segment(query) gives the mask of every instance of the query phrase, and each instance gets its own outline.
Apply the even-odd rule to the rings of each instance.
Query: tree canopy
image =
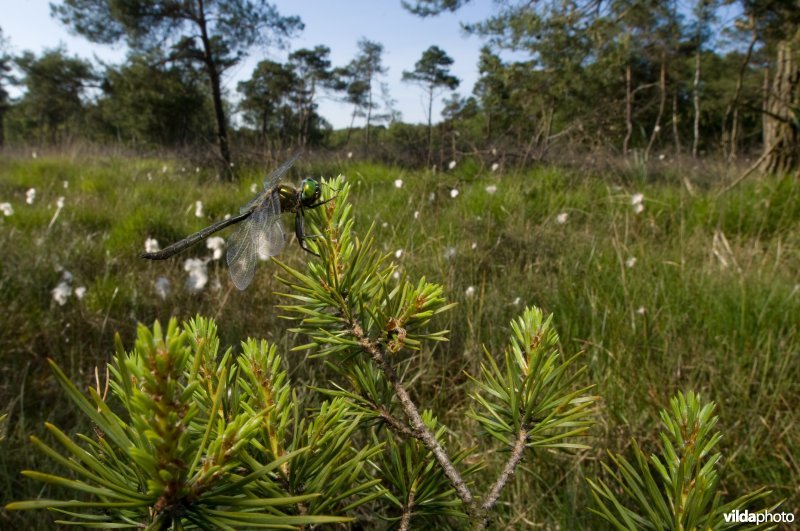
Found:
[[[148,54],[168,48],[165,60],[182,60],[194,62],[203,67],[209,80],[217,125],[217,137],[222,161],[227,169],[232,163],[227,130],[228,126],[222,95],[221,78],[224,71],[239,63],[253,46],[283,45],[288,38],[304,27],[299,17],[282,17],[273,5],[263,0],[64,0],[59,4],[51,4],[52,13],[66,25],[93,42],[109,44],[125,40],[131,49]]]

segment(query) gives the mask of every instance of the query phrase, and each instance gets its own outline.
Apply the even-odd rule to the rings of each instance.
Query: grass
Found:
[[[372,223],[386,252],[402,251],[395,260],[411,277],[425,276],[446,286],[449,297],[461,305],[445,317],[451,340],[407,360],[407,375],[421,405],[434,408],[452,431],[451,446],[482,444],[463,414],[468,406],[466,371],[476,375],[483,346],[499,355],[509,333],[508,322],[530,303],[554,313],[565,353],[583,351],[589,379],[603,400],[592,442],[595,449],[577,459],[554,455],[526,461],[504,495],[503,518],[512,528],[535,524],[590,529],[602,524],[583,509],[590,502],[584,477],[598,475],[605,449],[623,453],[634,436],[652,449],[658,429],[658,412],[678,390],[695,390],[718,404],[723,432],[723,487],[733,495],[765,485],[774,491],[771,501],[788,500],[781,509],[800,514],[800,412],[800,182],[791,178],[752,179],[720,197],[713,183],[689,194],[677,174],[651,178],[588,174],[545,167],[520,173],[481,173],[472,168],[425,174],[356,162],[338,166],[316,166],[302,174],[333,176],[342,172],[352,184],[357,230],[363,234]],[[263,170],[247,169],[236,184],[219,184],[213,175],[173,160],[96,157],[80,160],[52,156],[35,159],[0,159],[0,202],[12,202],[14,215],[0,219],[0,305],[7,309],[0,335],[0,413],[10,413],[0,459],[0,503],[38,495],[38,486],[20,477],[20,468],[47,468],[25,442],[31,433],[42,437],[44,419],[69,427],[77,422],[45,365],[53,357],[73,379],[93,383],[93,367],[108,361],[115,331],[130,345],[136,323],[201,314],[217,318],[223,344],[237,344],[247,336],[268,338],[285,351],[304,340],[288,336],[275,308],[275,266],[259,263],[254,282],[244,293],[234,289],[222,262],[209,263],[209,286],[199,294],[187,291],[183,259],[152,263],[137,259],[147,237],[156,237],[163,246],[236,210],[251,198],[250,186],[263,178]],[[73,275],[72,287],[86,286],[86,296],[57,306],[50,295],[66,269]],[[326,372],[311,360],[287,354],[294,379],[323,379]],[[48,515],[0,513],[0,525],[20,528],[47,527]],[[309,257],[291,244],[281,257],[296,267]],[[153,283],[162,275],[172,282],[168,298],[157,297]],[[630,201],[634,193],[644,193],[644,211],[636,214]],[[49,229],[58,196],[65,196],[65,207]],[[186,256],[207,257],[211,252],[200,244]],[[25,204],[25,191],[33,186],[38,191],[33,205]],[[195,217],[196,200],[203,200],[205,217]]]

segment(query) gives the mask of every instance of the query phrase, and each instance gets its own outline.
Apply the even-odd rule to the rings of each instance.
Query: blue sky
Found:
[[[491,12],[492,2],[484,0],[473,2],[457,13],[426,19],[416,17],[403,10],[399,0],[272,0],[283,15],[299,15],[305,24],[305,30],[290,43],[291,49],[309,48],[322,43],[331,48],[331,58],[334,65],[344,65],[356,55],[358,39],[364,37],[384,44],[384,64],[390,68],[385,80],[404,122],[425,122],[425,101],[420,87],[401,82],[402,70],[410,70],[426,48],[437,44],[455,60],[451,72],[463,81],[457,91],[464,95],[469,94],[478,76],[477,61],[482,41],[476,37],[466,37],[461,32],[459,22],[472,22],[485,19]],[[16,1],[11,9],[9,0],[5,0],[6,8],[0,25],[14,52],[30,50],[36,53],[63,43],[70,53],[89,59],[95,58],[107,62],[119,62],[124,59],[125,49],[119,45],[115,48],[90,43],[81,37],[70,35],[64,26],[50,16],[49,2],[44,0]],[[256,63],[262,59],[285,60],[287,51],[253,49],[250,58],[228,72],[224,83],[230,96],[234,96],[237,81],[249,78]],[[351,106],[327,99],[320,102],[320,113],[336,127],[346,127],[350,122]],[[440,117],[441,99],[447,94],[440,94],[434,108],[434,121]]]

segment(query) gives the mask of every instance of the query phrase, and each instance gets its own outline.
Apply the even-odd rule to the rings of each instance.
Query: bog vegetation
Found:
[[[601,521],[582,508],[596,507],[585,478],[615,484],[601,466],[607,450],[632,460],[631,439],[647,453],[658,451],[659,412],[678,391],[696,391],[702,396],[697,409],[713,400],[720,421],[705,434],[724,433],[715,443],[720,452],[721,503],[765,487],[771,492],[761,507],[785,500],[782,510],[795,510],[797,472],[791,458],[800,438],[794,405],[798,399],[798,220],[800,216],[800,187],[792,177],[749,180],[719,196],[722,186],[692,185],[691,192],[676,174],[623,173],[599,175],[544,168],[522,172],[492,172],[467,161],[446,172],[415,172],[346,160],[328,169],[305,165],[303,174],[343,173],[349,186],[355,235],[362,239],[371,225],[375,251],[386,255],[402,279],[430,278],[443,284],[442,298],[458,303],[457,310],[436,314],[426,331],[449,330],[447,342],[421,341],[419,351],[402,349],[391,358],[418,407],[428,409],[447,430],[445,447],[453,451],[475,447],[488,469],[477,476],[489,481],[499,474],[508,454],[497,451],[476,420],[464,415],[478,390],[466,374],[481,379],[485,345],[500,365],[512,322],[529,305],[543,308],[560,337],[560,354],[584,369],[576,383],[601,399],[592,414],[593,425],[579,443],[591,447],[573,456],[538,451],[524,460],[503,490],[494,517],[515,527],[534,522],[593,529]],[[248,170],[234,191],[209,172],[164,159],[80,156],[72,157],[9,158],[2,162],[2,195],[13,199],[13,214],[3,217],[2,298],[8,311],[2,332],[3,402],[9,415],[4,426],[3,501],[65,497],[57,487],[44,489],[19,475],[21,468],[65,473],[26,441],[32,433],[47,443],[44,419],[66,431],[90,434],[92,429],[53,383],[48,357],[81,389],[106,382],[104,367],[115,351],[112,335],[119,331],[124,349],[132,348],[137,324],[203,315],[215,318],[222,350],[250,337],[274,343],[295,393],[310,405],[323,399],[314,389],[331,381],[347,384],[314,350],[295,352],[291,348],[309,343],[308,330],[290,334],[286,314],[275,274],[286,275],[272,263],[262,264],[250,288],[236,291],[215,249],[202,246],[172,262],[151,263],[135,259],[150,237],[166,244],[245,204],[264,172]],[[4,512],[10,526],[47,526],[48,516],[35,513]],[[293,270],[302,271],[318,260],[290,246],[281,258]],[[403,510],[391,503],[375,514],[399,519]],[[389,286],[406,281],[382,274]]]
[[[429,104],[426,124],[404,124],[386,86],[383,44],[363,38],[349,63],[334,66],[325,43],[262,62],[228,94],[222,88],[226,74],[256,47],[283,47],[302,31],[302,21],[263,2],[65,0],[52,3],[52,15],[98,46],[124,43],[130,53],[122,64],[96,65],[63,49],[17,53],[0,34],[0,303],[0,504],[0,528],[50,528],[56,519],[160,528],[278,526],[430,527],[701,528],[721,526],[728,511],[772,509],[800,514],[800,412],[800,140],[799,11],[794,2],[502,2],[488,19],[463,28],[484,41],[476,86],[462,87],[447,51],[432,43],[402,76]],[[324,197],[336,199],[306,214],[315,257],[290,244],[276,262],[261,263],[249,288],[236,291],[224,262],[225,231],[169,262],[146,262],[137,258],[238,211],[258,191],[265,174],[299,147],[307,153],[289,179],[325,177]],[[323,95],[353,109],[350,126],[336,131],[316,111]],[[413,0],[402,5],[420,18],[459,9],[470,0]],[[435,99],[445,98],[441,120],[431,115]]]

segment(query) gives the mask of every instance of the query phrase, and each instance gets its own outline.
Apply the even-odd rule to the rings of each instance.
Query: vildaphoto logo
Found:
[[[723,514],[726,523],[754,523],[758,524],[767,523],[792,523],[796,520],[793,512],[751,512],[748,510],[740,511],[739,509]]]

